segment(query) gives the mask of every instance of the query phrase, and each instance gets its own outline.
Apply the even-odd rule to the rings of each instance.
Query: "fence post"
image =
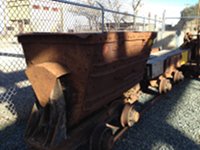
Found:
[[[155,18],[154,23],[154,31],[156,31],[157,23],[157,15],[155,15],[155,16],[154,20]]]
[[[63,14],[63,7],[60,7],[61,19],[61,25],[60,29],[61,27],[60,32],[64,32],[64,21],[63,17],[64,19]]]
[[[164,10],[162,20],[162,32],[166,31],[165,30],[165,16],[166,10]]]
[[[149,11],[148,16],[148,31],[152,30],[151,29],[151,13]]]
[[[105,16],[104,18],[105,10],[103,6],[103,5],[98,2],[96,3],[101,7],[102,15],[102,21],[101,28],[102,32],[105,32],[104,25],[104,20]]]
[[[146,23],[145,17],[143,17],[143,31],[145,31],[145,21]]]
[[[165,30],[165,16],[166,10],[163,11],[162,22],[162,26],[161,37],[161,41],[163,39],[163,35]]]
[[[133,15],[133,30],[136,30],[136,17],[137,16]]]

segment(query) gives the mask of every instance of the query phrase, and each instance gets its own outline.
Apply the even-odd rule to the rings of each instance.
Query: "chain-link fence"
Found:
[[[22,48],[17,39],[17,34],[32,32],[64,32],[68,33],[75,32],[100,32],[109,31],[132,30],[146,31],[147,30],[161,30],[162,22],[155,19],[141,17],[126,13],[116,11],[105,8],[100,3],[95,3],[95,5],[90,5],[75,3],[70,1],[58,0],[0,0],[0,76],[0,127],[7,126],[10,122],[23,119],[27,119],[34,101],[34,96],[29,82],[28,82],[24,72],[26,66]]]

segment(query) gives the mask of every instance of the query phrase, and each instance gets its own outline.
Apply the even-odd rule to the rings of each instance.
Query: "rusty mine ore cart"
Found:
[[[138,121],[139,117],[139,113],[135,110],[134,105],[137,99],[140,88],[138,84],[142,79],[153,41],[156,36],[155,32],[110,32],[106,33],[75,34],[49,33],[32,33],[19,35],[18,40],[22,44],[27,64],[26,73],[34,91],[36,99],[28,124],[25,135],[26,140],[30,146],[36,149],[62,149],[75,150],[83,144],[89,145],[88,149],[93,150],[107,150],[111,149],[113,144],[126,129]]]

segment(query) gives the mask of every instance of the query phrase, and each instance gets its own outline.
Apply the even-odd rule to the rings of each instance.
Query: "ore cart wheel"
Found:
[[[121,125],[124,127],[129,126],[127,127],[131,127],[137,122],[138,122],[140,116],[138,112],[136,111],[132,105],[128,104],[126,104],[123,109],[120,119]]]
[[[179,71],[179,77],[180,81],[183,81],[184,80],[184,76],[182,71]]]
[[[170,85],[170,81],[168,79],[162,78],[160,79],[159,88],[159,92],[160,94],[164,93],[168,93],[166,92],[171,89]]]
[[[166,80],[165,79],[161,79],[159,85],[159,93],[166,93],[167,91],[166,84]]]
[[[178,70],[177,69],[174,73],[173,78],[174,83],[178,82],[180,79],[180,74]]]
[[[184,80],[184,76],[182,71],[175,71],[174,74],[173,78],[174,82],[178,82]]]
[[[90,149],[88,150],[112,150],[112,148],[114,144],[114,137],[112,133],[112,130],[109,128],[105,126],[107,125],[103,124],[101,124],[96,127],[91,135],[89,143]]]

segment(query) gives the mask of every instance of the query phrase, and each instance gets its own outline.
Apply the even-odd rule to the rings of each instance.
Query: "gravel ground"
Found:
[[[159,101],[147,112],[144,115],[136,126],[132,128],[118,141],[116,145],[115,150],[200,150],[200,97],[200,80],[192,80],[186,79],[185,81],[176,85],[174,89],[163,97],[163,99]]]
[[[158,101],[149,111],[145,113],[138,124],[128,130],[124,135],[116,144],[114,150],[200,150],[200,98],[200,80],[192,80],[187,79],[179,84],[175,86],[174,90],[163,96],[162,100]],[[22,120],[15,119],[10,119],[8,114],[8,118],[3,118],[5,122],[3,127],[0,121],[0,150],[26,150],[27,148],[24,142],[23,135],[25,129],[26,123],[26,119]],[[0,113],[2,110],[0,107]],[[4,110],[5,112],[9,110]]]

